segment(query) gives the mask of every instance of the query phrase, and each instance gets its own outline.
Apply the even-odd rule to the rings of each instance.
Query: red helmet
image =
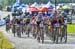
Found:
[[[35,16],[33,16],[32,19],[35,19]]]

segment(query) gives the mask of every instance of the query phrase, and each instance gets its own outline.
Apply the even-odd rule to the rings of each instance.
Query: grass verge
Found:
[[[67,24],[67,32],[70,33],[75,33],[75,24]]]
[[[14,45],[12,45],[12,44],[0,31],[0,49],[15,49]]]

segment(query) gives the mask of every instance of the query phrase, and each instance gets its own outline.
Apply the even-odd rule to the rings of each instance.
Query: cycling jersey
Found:
[[[40,27],[43,27],[43,23],[40,23]]]
[[[68,18],[64,17],[64,25],[68,24],[67,23],[67,19]]]
[[[54,17],[51,19],[51,24],[53,27],[57,27],[60,26],[61,22],[60,18],[59,20],[60,17],[56,17],[58,16]]]
[[[10,22],[10,18],[6,18],[5,22],[6,20],[6,23],[8,23]]]
[[[37,16],[36,19],[37,25],[39,28],[39,24],[40,24],[42,20],[42,16]]]
[[[52,18],[51,23],[51,25],[55,25],[53,24],[57,23],[57,18]]]
[[[49,24],[48,29],[50,29],[50,25]]]
[[[32,24],[34,24],[35,20],[32,20]]]
[[[34,17],[33,15],[32,20],[35,19],[35,15]]]
[[[60,24],[59,23],[55,23],[54,26],[55,27],[60,27]]]
[[[29,24],[30,23],[30,19],[28,17],[26,20],[26,24]]]

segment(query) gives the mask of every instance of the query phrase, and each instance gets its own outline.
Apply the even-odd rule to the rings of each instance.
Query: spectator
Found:
[[[6,31],[9,32],[10,28],[10,16],[9,14],[5,20],[6,24]]]

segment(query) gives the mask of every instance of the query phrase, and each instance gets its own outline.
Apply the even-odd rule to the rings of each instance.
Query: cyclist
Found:
[[[16,25],[17,36],[21,38],[21,22],[20,21],[22,20],[18,19],[17,18]]]
[[[41,20],[40,24],[39,24],[39,27],[40,27],[39,40],[41,39],[43,44],[44,43],[44,24],[43,24],[43,20]],[[39,42],[40,42],[40,41]]]
[[[30,18],[27,17],[26,22],[26,26],[25,24],[26,29],[26,33],[28,36],[29,38],[30,28]]]
[[[48,36],[49,34],[48,33],[48,29],[49,17],[47,15],[44,19],[44,23],[46,35]]]
[[[57,17],[56,19],[57,13],[56,11],[53,15],[53,17],[51,19],[51,33],[53,33],[54,24],[57,22]]]
[[[10,15],[8,15],[5,20],[6,24],[6,31],[9,32],[10,32]]]
[[[31,20],[32,30],[33,35],[35,38],[35,34],[36,26],[36,20],[34,15]]]
[[[37,28],[37,38],[38,42],[40,42],[40,38],[43,36],[41,36],[40,32],[43,28],[43,22],[42,24],[43,20],[42,15],[40,14],[38,14],[37,18],[36,16]],[[42,38],[42,39],[43,39],[44,38]]]
[[[65,40],[66,43],[67,41],[67,29],[66,31],[67,27],[67,15],[64,13],[62,13],[61,16],[61,21],[62,21],[61,25],[61,29],[62,33],[61,40],[62,42],[62,38],[65,37],[66,37]],[[63,27],[62,28],[62,26],[63,26]]]
[[[58,28],[58,32],[60,32],[59,29],[60,31],[60,17],[59,17],[57,12],[55,11],[52,18],[51,19],[51,33],[53,38],[55,34],[56,35],[54,32],[54,28],[57,27]],[[54,41],[55,43],[55,38]],[[60,33],[58,33],[58,34],[59,34]]]
[[[37,28],[36,32],[40,31],[39,30],[39,25],[42,19],[42,16],[38,14],[37,18],[36,16]]]

